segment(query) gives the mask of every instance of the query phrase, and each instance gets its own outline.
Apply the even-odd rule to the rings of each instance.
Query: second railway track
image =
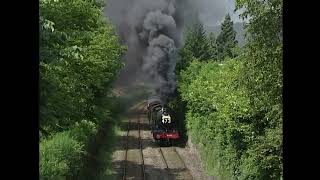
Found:
[[[142,147],[141,134],[141,126],[140,117],[143,112],[143,108],[140,107],[136,112],[136,116],[135,114],[133,118],[136,121],[132,121],[131,118],[129,118],[127,128],[126,140],[125,149],[124,161],[123,168],[123,173],[122,180],[130,179],[134,179],[145,180],[145,173],[144,160]],[[129,140],[131,136],[129,136],[131,131],[132,132],[136,129],[132,127],[134,123],[136,123],[138,134],[137,141],[138,139],[138,145],[140,160],[140,162],[136,162],[140,165],[141,170],[140,173],[135,174],[131,175],[127,172],[136,172],[136,166],[134,166],[131,164],[129,166],[129,163],[132,163],[132,162],[128,160],[128,156],[129,150],[133,152],[137,153],[136,151],[132,151],[129,146]]]

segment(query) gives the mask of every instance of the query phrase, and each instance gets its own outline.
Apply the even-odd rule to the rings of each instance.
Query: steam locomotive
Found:
[[[151,130],[151,132],[155,141],[162,144],[173,144],[174,140],[176,140],[180,138],[179,133],[177,129],[177,123],[173,118],[172,120],[171,114],[172,114],[169,108],[165,107],[161,101],[159,97],[153,97],[148,99],[147,106],[148,114],[148,118]]]

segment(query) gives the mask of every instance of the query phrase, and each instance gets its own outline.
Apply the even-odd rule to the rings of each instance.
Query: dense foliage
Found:
[[[40,137],[40,175],[42,179],[47,179],[70,176],[76,176],[81,165],[79,158],[85,154],[86,148],[89,138],[95,135],[99,126],[110,116],[110,103],[109,90],[111,85],[122,65],[120,61],[124,48],[120,45],[112,27],[103,16],[102,11],[103,3],[90,0],[40,0]]]
[[[185,47],[192,46],[187,43],[194,43],[187,40],[185,45],[180,51],[179,65],[176,70],[178,74],[178,89],[180,98],[186,105],[186,119],[188,134],[198,146],[201,152],[207,172],[222,179],[282,179],[282,173],[282,56],[282,0],[274,0],[261,1],[255,0],[237,0],[237,8],[245,7],[242,17],[250,18],[247,27],[247,45],[241,49],[237,47],[230,48],[233,55],[218,57],[216,62],[211,59],[204,60],[197,58],[191,53],[186,53]],[[229,38],[223,38],[217,42],[217,46]],[[219,34],[217,39],[223,35]]]

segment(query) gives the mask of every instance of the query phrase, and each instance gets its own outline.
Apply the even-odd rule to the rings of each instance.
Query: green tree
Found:
[[[260,136],[257,136],[255,144],[246,155],[247,159],[242,167],[244,172],[244,177],[249,177],[257,179],[269,178],[270,179],[275,179],[282,175],[282,96],[282,79],[283,75],[282,68],[282,12],[283,4],[282,0],[268,0],[264,1],[254,0],[237,0],[236,6],[245,10],[241,16],[244,18],[250,18],[247,28],[248,34],[247,52],[244,58],[244,71],[240,79],[242,83],[246,86],[249,91],[249,97],[253,108],[253,112],[257,118],[255,120],[256,126],[261,128]],[[255,169],[251,169],[255,163]]]
[[[179,48],[178,54],[179,54],[175,71],[178,76],[180,72],[180,71],[185,69],[190,63],[192,59],[192,58],[196,58],[201,61],[206,61],[212,58],[211,52],[210,49],[210,43],[206,36],[203,26],[198,20],[191,26],[187,29],[185,38],[185,42],[184,46],[180,49]]]
[[[217,60],[218,51],[217,50],[217,45],[216,38],[213,32],[212,32],[210,33],[209,34],[208,38],[209,44],[209,48],[210,58],[216,60]]]
[[[232,49],[236,46],[237,42],[235,38],[236,36],[236,32],[233,28],[233,23],[229,14],[227,14],[221,26],[221,31],[217,38],[218,55],[218,59],[221,61],[224,60],[225,57],[234,57],[233,52],[232,54]]]
[[[190,62],[190,60],[193,56],[192,57],[192,52],[187,49],[188,48],[183,47],[182,48],[178,50],[178,57],[175,70],[175,74],[179,76],[180,71],[188,67],[188,66]]]
[[[107,23],[102,14],[101,7],[94,1],[72,0],[63,0],[57,1],[41,0],[40,5],[40,93],[40,124],[42,131],[60,131],[71,126],[76,122],[82,119],[88,119],[94,122],[96,121],[94,112],[97,107],[94,100],[100,91],[104,91],[110,84],[116,76],[121,66],[119,59],[124,49],[120,45],[112,27]]]
[[[193,25],[188,31],[186,37],[185,44],[185,48],[189,51],[191,52],[192,56],[200,60],[201,61],[205,61],[209,59],[210,59],[210,55],[209,50],[210,47],[209,44],[203,25],[199,22],[198,22],[194,24]]]
[[[111,121],[109,97],[111,84],[115,79],[122,66],[120,59],[125,49],[121,46],[113,28],[104,17],[102,7],[104,2],[92,0],[40,0],[40,64],[39,68],[40,72],[40,129],[40,177],[44,179],[59,179],[67,177],[78,179],[79,172],[84,167],[83,160],[86,154],[89,142],[93,139],[101,125],[107,121]]]

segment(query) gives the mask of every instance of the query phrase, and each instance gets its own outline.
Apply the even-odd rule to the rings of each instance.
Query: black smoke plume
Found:
[[[178,8],[175,0],[109,0],[106,13],[109,18],[116,26],[118,32],[124,44],[128,45],[128,50],[125,57],[125,67],[117,81],[117,85],[129,86],[142,81],[154,94],[159,96],[163,102],[167,102],[173,95],[176,88],[176,77],[174,72],[176,63],[176,58],[177,48],[180,44],[181,38],[181,32],[183,23],[181,14],[177,13]]]
[[[183,39],[182,35],[187,26],[196,21],[203,20],[203,23],[210,22],[214,23],[222,19],[227,12],[225,8],[227,1],[223,0],[107,0],[107,5],[105,10],[105,14],[115,26],[117,31],[121,38],[123,44],[127,45],[128,50],[124,58],[125,67],[118,77],[115,86],[124,87],[128,87],[133,86],[138,83],[142,83],[153,91],[154,95],[159,95],[165,103],[172,97],[176,88],[176,83],[174,71],[176,62],[176,56],[177,50],[182,44]]]

